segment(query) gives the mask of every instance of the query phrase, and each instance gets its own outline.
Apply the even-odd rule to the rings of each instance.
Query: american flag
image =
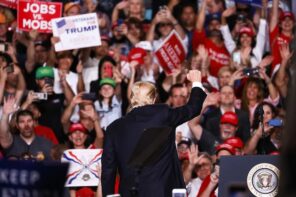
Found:
[[[62,19],[58,21],[57,20],[56,24],[58,32],[59,35],[63,34],[66,30],[66,29],[75,28],[75,23],[71,20]]]

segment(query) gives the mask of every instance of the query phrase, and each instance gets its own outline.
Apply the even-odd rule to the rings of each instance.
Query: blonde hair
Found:
[[[157,93],[156,88],[153,84],[149,82],[145,82],[139,81],[134,84],[131,91],[131,99],[130,97],[131,103],[131,108],[142,106],[150,104],[153,104],[155,101]]]
[[[144,0],[137,0],[140,2],[141,6],[141,19],[143,20],[145,17],[145,4]],[[127,13],[128,18],[130,18],[130,10],[128,10],[130,9],[126,10],[126,15]],[[130,1],[131,0],[127,1],[130,2]]]

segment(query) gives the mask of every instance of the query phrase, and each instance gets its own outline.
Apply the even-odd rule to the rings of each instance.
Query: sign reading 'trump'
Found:
[[[59,38],[59,42],[55,44],[55,50],[60,51],[74,49],[89,47],[97,46],[101,45],[101,41],[99,29],[98,21],[96,13],[86,14],[66,17],[54,19],[52,21],[53,33],[54,37]]]

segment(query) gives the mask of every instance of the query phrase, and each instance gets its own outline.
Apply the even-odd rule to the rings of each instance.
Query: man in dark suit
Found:
[[[229,86],[223,86],[220,91],[220,106],[217,108],[215,108],[210,111],[204,115],[203,116],[201,124],[206,130],[211,132],[214,136],[220,139],[220,119],[223,114],[228,111],[230,111],[235,112],[238,117],[239,122],[238,123],[238,129],[236,133],[236,136],[240,138],[245,142],[250,138],[250,124],[248,114],[247,112],[237,109],[236,109],[234,104],[235,98],[233,87]]]
[[[147,166],[142,169],[138,179],[138,197],[149,197],[153,196],[160,197],[164,197],[171,196],[173,188],[185,188],[176,150],[175,143],[175,127],[199,115],[206,96],[201,84],[201,75],[199,71],[195,70],[191,70],[187,75],[188,80],[192,82],[193,86],[190,97],[186,105],[176,108],[171,108],[167,105],[163,104],[154,104],[156,97],[156,89],[151,83],[143,82],[138,82],[133,85],[131,96],[131,102],[132,110],[126,116],[115,121],[107,128],[104,144],[104,150],[102,158],[102,184],[103,196],[114,193],[114,183],[117,170],[120,176],[120,186],[119,191],[122,196],[132,196],[130,189],[134,186],[135,174],[135,170],[127,164],[141,136],[145,129],[156,127],[169,127],[173,128],[162,150],[160,159],[152,165]]]

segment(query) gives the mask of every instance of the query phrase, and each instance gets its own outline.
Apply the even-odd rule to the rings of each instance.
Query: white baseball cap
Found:
[[[148,41],[142,41],[138,42],[135,46],[135,47],[145,49],[143,50],[152,51],[153,50],[152,47],[151,43]]]

